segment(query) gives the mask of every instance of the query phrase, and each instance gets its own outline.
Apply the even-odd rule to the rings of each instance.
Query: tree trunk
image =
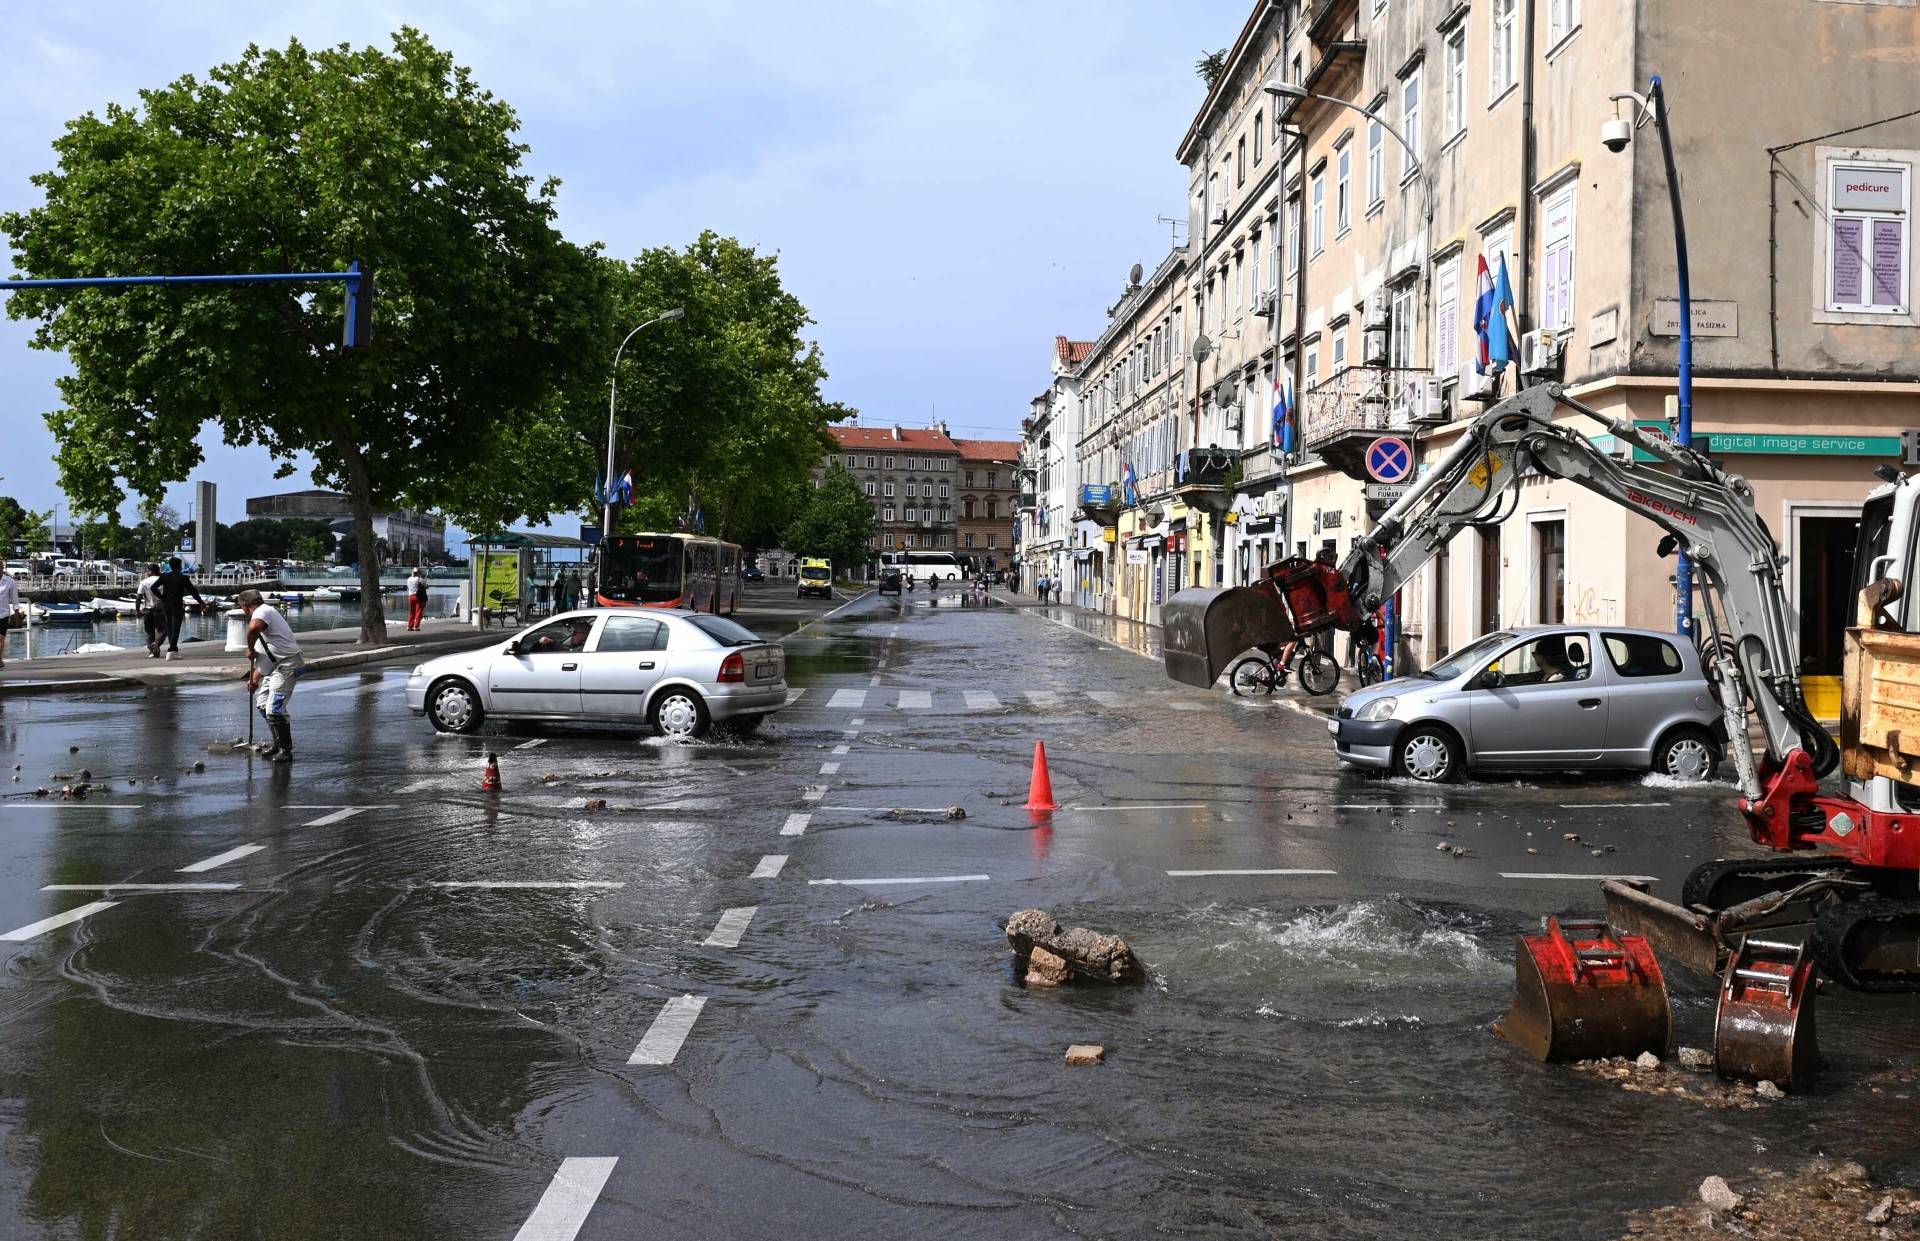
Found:
[[[341,455],[347,467],[348,479],[347,491],[354,517],[354,532],[359,554],[362,606],[361,645],[376,645],[384,643],[387,637],[380,581],[380,565],[373,524],[373,510],[366,461],[358,444],[346,440],[340,444]]]

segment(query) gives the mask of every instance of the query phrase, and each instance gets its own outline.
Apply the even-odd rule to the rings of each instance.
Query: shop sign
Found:
[[[1110,544],[1118,542],[1118,532],[1116,527],[1106,527],[1103,531],[1103,541]]]
[[[1904,171],[1897,168],[1871,168],[1849,165],[1837,165],[1833,168],[1829,209],[1852,209],[1897,212],[1904,210]]]
[[[1130,565],[1147,565],[1150,560],[1150,554],[1145,548],[1127,548],[1126,555],[1126,563]]]
[[[1343,510],[1336,509],[1334,510],[1320,510],[1318,528],[1323,530],[1341,528],[1343,520]]]
[[[1086,484],[1081,487],[1080,503],[1082,507],[1104,507],[1113,504],[1113,486],[1109,484]]]
[[[1836,456],[1895,456],[1901,454],[1901,436],[1769,434],[1751,434],[1716,431],[1711,434],[1711,451],[1715,454],[1790,454]]]

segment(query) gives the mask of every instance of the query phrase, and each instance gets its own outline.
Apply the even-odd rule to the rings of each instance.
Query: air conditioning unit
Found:
[[[1449,420],[1449,415],[1443,382],[1436,378],[1425,377],[1414,380],[1409,386],[1412,393],[1413,418],[1416,423],[1443,423]]]
[[[1273,290],[1269,290],[1258,296],[1252,311],[1254,317],[1265,318],[1270,317],[1276,312],[1277,292]]]
[[[1385,325],[1375,325],[1369,324],[1362,331],[1362,355],[1364,364],[1370,366],[1385,366],[1389,358],[1388,330]]]
[[[1216,207],[1213,213],[1209,218],[1209,224],[1216,226],[1225,226],[1227,219],[1227,210],[1224,205]]]
[[[1463,365],[1459,374],[1458,395],[1460,399],[1486,401],[1496,399],[1498,380],[1497,374],[1482,374],[1477,371],[1473,362],[1470,361]]]
[[[1531,375],[1550,374],[1558,371],[1564,352],[1564,343],[1550,330],[1539,329],[1523,334],[1521,342],[1521,373]]]
[[[1389,299],[1386,289],[1375,290],[1367,295],[1363,312],[1363,328],[1387,328],[1389,321]]]

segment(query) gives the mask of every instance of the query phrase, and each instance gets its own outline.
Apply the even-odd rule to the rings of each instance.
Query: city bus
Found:
[[[963,576],[965,569],[956,556],[950,552],[908,550],[882,554],[881,560],[883,564],[899,568],[904,576],[928,582],[942,579],[956,580]]]
[[[597,603],[601,606],[633,606],[684,609],[728,615],[734,613],[741,587],[742,549],[736,544],[702,536],[676,533],[644,533],[612,536],[602,542]]]

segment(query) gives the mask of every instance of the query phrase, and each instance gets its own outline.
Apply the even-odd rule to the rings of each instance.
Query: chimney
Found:
[[[902,430],[898,424],[895,424],[892,429],[892,440],[899,441],[903,439]]]

